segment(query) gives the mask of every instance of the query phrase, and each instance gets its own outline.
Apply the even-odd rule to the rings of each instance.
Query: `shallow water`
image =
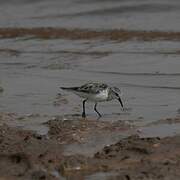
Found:
[[[82,101],[77,96],[59,89],[60,86],[76,86],[87,82],[94,81],[104,82],[118,87],[122,90],[122,98],[127,109],[123,112],[118,102],[114,101],[99,104],[99,110],[103,114],[103,119],[124,119],[131,120],[142,119],[146,122],[163,118],[177,116],[180,102],[179,93],[180,88],[179,57],[179,53],[167,53],[178,51],[180,43],[172,41],[163,41],[143,42],[133,41],[121,42],[97,40],[79,40],[74,41],[70,40],[53,39],[45,40],[16,38],[18,39],[0,39],[1,48],[16,50],[19,54],[12,54],[5,50],[0,53],[1,59],[0,64],[0,74],[2,85],[5,92],[0,94],[1,102],[1,111],[10,112],[15,112],[21,114],[28,114],[35,113],[53,115],[64,114],[80,114]],[[87,112],[89,117],[97,117],[92,108],[93,104],[87,103]],[[54,105],[58,94],[60,92],[65,101],[60,99],[57,106]]]

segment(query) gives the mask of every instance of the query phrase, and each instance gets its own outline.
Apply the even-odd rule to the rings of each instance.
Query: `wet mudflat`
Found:
[[[73,120],[64,120],[57,117],[42,124],[49,126],[49,134],[41,135],[36,132],[6,125],[4,122],[8,118],[15,122],[15,115],[9,114],[1,114],[0,119],[0,174],[3,179],[100,179],[120,179],[124,180],[131,179],[148,179],[146,180],[155,179],[179,179],[180,158],[180,138],[178,135],[169,137],[142,137],[143,133],[138,131],[139,127],[135,127],[130,123],[124,121],[116,122],[109,122],[105,121],[82,119],[75,116]],[[94,147],[94,151],[88,151],[88,148],[77,152],[76,149],[68,154],[67,153],[67,147],[75,144],[79,146],[95,141],[94,136],[98,137],[98,133],[101,133],[107,140],[109,133],[113,136],[113,132],[119,137],[114,142],[111,140],[109,144]]]

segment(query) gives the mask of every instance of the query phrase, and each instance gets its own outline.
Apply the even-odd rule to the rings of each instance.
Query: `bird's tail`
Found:
[[[77,87],[59,87],[63,90],[70,91],[75,91],[79,88]]]

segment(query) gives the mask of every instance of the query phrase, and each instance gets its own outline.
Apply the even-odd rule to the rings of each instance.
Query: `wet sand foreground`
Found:
[[[179,167],[180,169],[180,136],[167,137],[163,138],[157,137],[141,137],[141,134],[136,131],[131,135],[105,147],[90,155],[76,154],[76,153],[68,155],[64,153],[64,145],[76,143],[79,145],[86,143],[94,134],[98,132],[105,135],[106,133],[115,131],[120,132],[135,128],[122,121],[118,122],[106,122],[98,120],[85,120],[77,117],[73,121],[63,120],[57,117],[45,123],[49,128],[48,134],[44,135],[40,135],[35,132],[16,127],[11,127],[5,124],[5,120],[10,119],[13,121],[14,115],[1,113],[0,118],[0,177],[5,180],[18,179],[86,179],[86,177],[93,178],[95,176],[103,179],[101,174],[105,174],[106,179],[110,180],[115,179],[121,180],[158,179],[179,179],[180,175]]]

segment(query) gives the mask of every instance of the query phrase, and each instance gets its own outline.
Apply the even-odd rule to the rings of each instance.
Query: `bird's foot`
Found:
[[[82,116],[84,118],[86,118],[86,115],[83,111]]]
[[[123,107],[122,110],[123,111],[125,112],[132,111],[132,108]]]

